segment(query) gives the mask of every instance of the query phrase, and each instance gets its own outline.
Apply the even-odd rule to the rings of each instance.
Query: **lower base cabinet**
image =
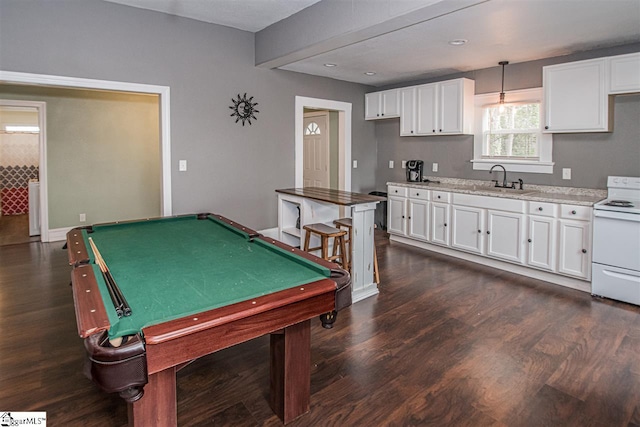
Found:
[[[528,201],[427,190],[414,191],[410,188],[389,186],[389,199],[388,233],[478,255],[588,281],[591,275],[591,207]]]

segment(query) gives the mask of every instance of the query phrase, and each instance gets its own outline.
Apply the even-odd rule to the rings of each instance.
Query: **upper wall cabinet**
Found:
[[[618,94],[640,92],[640,53],[631,53],[633,54],[622,55],[609,58],[609,79],[610,83],[609,90],[609,94]]]
[[[365,94],[365,119],[370,120],[392,118],[398,117],[400,112],[400,106],[399,89],[393,89],[384,91]]]
[[[605,58],[582,61],[543,67],[543,79],[545,110],[545,131],[555,133],[582,132],[606,132],[610,130],[608,89],[607,74],[607,62]]]
[[[456,79],[447,81],[416,86],[400,89],[401,121],[400,132],[401,136],[423,136],[469,134],[473,133],[473,124],[475,84],[473,80],[465,79]]]

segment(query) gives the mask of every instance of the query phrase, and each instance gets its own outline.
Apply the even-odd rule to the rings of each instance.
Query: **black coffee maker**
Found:
[[[423,168],[424,162],[421,160],[408,160],[406,163],[406,177],[408,182],[422,182],[423,172]]]

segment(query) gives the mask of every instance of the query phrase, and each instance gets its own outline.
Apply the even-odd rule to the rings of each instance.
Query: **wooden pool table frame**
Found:
[[[328,279],[321,280],[212,310],[143,328],[148,378],[142,398],[128,405],[129,425],[176,426],[177,419],[176,372],[197,358],[270,333],[270,404],[272,409],[285,424],[309,411],[310,403],[310,319],[336,310],[337,286],[335,281]],[[74,267],[72,273],[72,283],[78,331],[82,339],[109,330],[110,326],[92,267],[86,265],[90,259],[79,227],[68,232],[67,241],[70,264]],[[213,215],[218,219],[241,229],[249,234],[335,270],[338,266],[275,240],[264,237],[221,216]],[[352,290],[344,289],[350,296]]]

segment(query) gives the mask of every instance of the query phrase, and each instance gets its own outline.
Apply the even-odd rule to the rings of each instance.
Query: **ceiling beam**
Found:
[[[384,0],[373,2],[369,0],[323,0],[262,30],[255,34],[255,65],[264,68],[277,68],[304,59],[440,17],[490,0],[408,0],[400,2],[392,0]]]

